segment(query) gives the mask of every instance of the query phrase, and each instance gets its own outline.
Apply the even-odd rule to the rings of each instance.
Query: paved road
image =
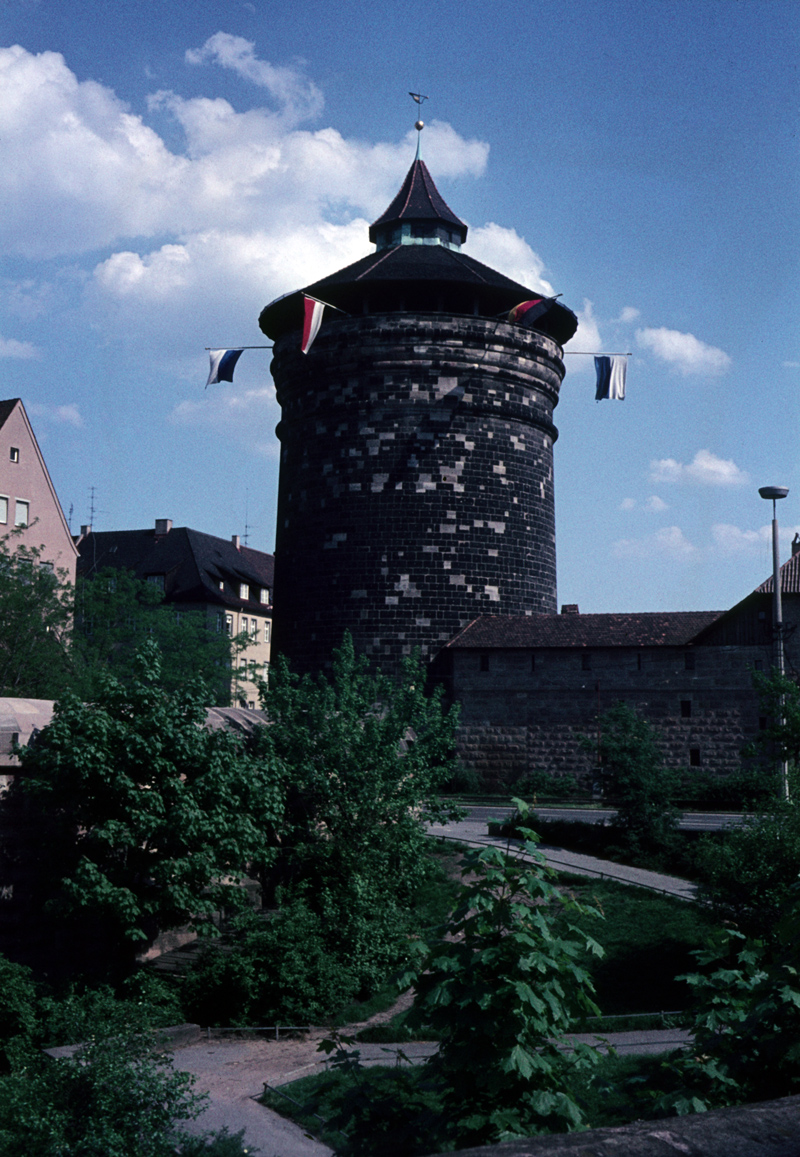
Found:
[[[695,900],[697,895],[696,885],[680,878],[623,865],[564,849],[540,843],[539,848],[549,865],[559,871],[596,878],[602,878],[642,887],[685,900]],[[429,824],[429,831],[431,835],[475,846],[507,846],[508,842],[504,837],[488,836],[486,808],[473,808],[464,820],[443,825]],[[499,809],[499,813],[507,815],[507,809]]]
[[[739,813],[707,812],[684,812],[679,823],[680,830],[689,831],[714,831],[741,824],[743,816]],[[547,820],[563,820],[593,824],[597,824],[611,818],[616,814],[614,809],[602,808],[563,808],[537,807],[533,809],[535,815]],[[510,814],[513,808],[509,806],[484,806],[467,806],[469,819],[482,820],[487,823],[491,820],[501,819]]]

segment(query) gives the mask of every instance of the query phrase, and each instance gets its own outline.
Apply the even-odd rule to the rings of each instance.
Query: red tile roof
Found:
[[[689,644],[697,634],[721,616],[723,611],[702,611],[698,612],[662,612],[627,614],[583,614],[516,616],[482,616],[471,623],[446,646],[452,649],[491,649],[581,647],[652,646],[657,645],[680,646]]]

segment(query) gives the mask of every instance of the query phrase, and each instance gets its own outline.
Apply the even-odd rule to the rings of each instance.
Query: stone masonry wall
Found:
[[[295,333],[276,342],[272,369],[283,414],[280,424],[281,461],[276,542],[274,647],[300,672],[324,667],[346,628],[353,634],[356,647],[390,673],[415,646],[428,658],[480,613],[553,613],[556,608],[555,535],[552,416],[564,370],[560,348],[545,335],[477,317],[397,313],[326,322],[307,357],[300,353]]]
[[[490,785],[509,786],[527,772],[542,770],[554,775],[570,775],[589,788],[596,760],[581,748],[581,736],[597,737],[599,716],[616,702],[625,701],[656,727],[666,766],[677,769],[691,768],[723,776],[742,767],[742,747],[758,735],[760,715],[758,699],[752,687],[752,671],[757,662],[768,665],[770,652],[764,647],[647,647],[594,649],[587,660],[582,649],[524,650],[482,652],[453,650],[452,695],[462,706],[457,745],[462,764],[479,772]],[[693,666],[687,670],[687,653]]]

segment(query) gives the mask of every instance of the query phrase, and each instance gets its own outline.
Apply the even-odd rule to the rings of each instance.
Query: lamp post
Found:
[[[785,498],[788,494],[788,488],[777,486],[766,486],[759,488],[759,495],[766,500],[772,500],[773,507],[772,530],[773,564],[773,628],[775,664],[781,677],[785,674],[782,608],[778,528],[776,509],[776,501]],[[789,799],[788,764],[786,760],[781,759],[780,764],[781,786],[783,799]],[[784,697],[782,693],[779,700],[779,727],[784,725]]]

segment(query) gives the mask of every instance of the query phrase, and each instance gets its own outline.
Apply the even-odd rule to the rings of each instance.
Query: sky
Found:
[[[136,0],[3,0],[0,23],[0,398],[22,397],[72,530],[141,528],[161,518],[270,551],[274,545],[279,415],[265,349],[243,353],[232,384],[206,387],[209,347],[263,344],[257,318],[264,305],[370,253],[366,227],[388,206],[415,155],[417,109],[408,91],[424,93],[422,154],[444,198],[470,228],[464,251],[534,289],[552,288],[581,318],[573,349],[630,352],[626,400],[595,402],[592,358],[569,356],[556,419],[555,472],[559,603],[578,603],[582,612],[724,609],[771,574],[770,504],[758,498],[760,485],[788,485],[791,493],[778,507],[783,559],[800,527],[800,234],[798,230],[800,6],[796,0],[500,0],[440,0],[426,5],[348,0],[292,6],[255,0]]]

